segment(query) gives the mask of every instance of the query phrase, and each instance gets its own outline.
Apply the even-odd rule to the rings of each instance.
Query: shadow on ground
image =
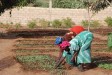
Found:
[[[8,57],[10,56],[6,57],[0,60],[0,70],[2,70],[9,67],[14,65],[15,63],[16,65],[16,62],[14,58],[12,57]]]

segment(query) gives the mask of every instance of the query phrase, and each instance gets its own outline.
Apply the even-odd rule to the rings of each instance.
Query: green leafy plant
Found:
[[[40,19],[39,21],[40,27],[41,25],[43,29],[44,28],[49,27],[49,24],[50,22],[44,19]]]
[[[54,57],[52,57],[49,55],[29,55],[25,56],[16,56],[16,59],[23,65],[25,69],[36,70],[43,70],[48,71],[53,69],[55,65],[55,61]]]
[[[34,20],[30,21],[29,21],[27,25],[28,27],[32,29],[36,27],[36,21]]]
[[[91,20],[93,21],[90,21],[90,26],[96,28],[100,26],[100,25],[99,21],[95,20]],[[88,20],[84,20],[80,23],[85,27],[88,27],[89,23]]]
[[[12,26],[13,22],[9,23],[7,23],[3,25],[6,29],[12,29],[13,28],[13,24]]]
[[[15,26],[16,29],[18,29],[22,27],[20,23],[16,23]]]
[[[53,0],[53,7],[58,8],[85,8],[84,4],[85,3],[79,0]]]
[[[3,28],[4,27],[2,22],[0,22],[0,28]]]
[[[68,27],[66,28],[72,27],[73,23],[71,19],[67,17],[66,19],[62,19],[62,26],[64,27]]]
[[[53,21],[52,24],[53,27],[57,28],[61,27],[62,22],[59,20],[57,19]]]
[[[11,22],[10,21],[10,25],[13,25],[15,23]]]
[[[105,64],[107,63],[104,64],[102,63],[98,65],[98,67],[110,70],[112,70],[112,64]]]
[[[33,0],[33,6],[36,7],[49,7],[49,2],[46,0]]]
[[[109,27],[112,27],[112,17],[107,17],[105,20],[105,21]]]

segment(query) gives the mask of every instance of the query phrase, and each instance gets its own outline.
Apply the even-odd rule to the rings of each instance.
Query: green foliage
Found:
[[[89,25],[87,20],[82,20],[81,24],[85,27],[87,27]]]
[[[60,27],[68,28],[73,27],[71,26],[76,23],[71,22],[73,21],[71,19],[67,17],[67,18],[61,20],[57,19],[52,21],[52,26],[56,28],[62,28]]]
[[[19,53],[40,53],[40,51],[35,49],[29,50],[21,49],[19,49],[14,52]]]
[[[62,19],[62,26],[65,27],[69,28],[72,27],[73,23],[71,19],[69,18],[65,18],[67,19]]]
[[[108,33],[108,42],[107,43],[109,50],[112,50],[112,33]]]
[[[32,69],[37,70],[48,70],[46,71],[51,70],[54,68],[55,64],[55,59],[49,55],[28,55],[26,56],[16,56],[16,58],[22,65],[23,63],[23,66],[27,69],[29,69],[34,70]]]
[[[27,25],[29,28],[35,28],[36,26],[36,21],[32,20],[33,21],[29,21]]]
[[[28,3],[28,1],[26,0],[18,0],[17,3],[18,6],[26,6]]]
[[[53,0],[53,7],[56,8],[85,8],[84,3],[79,0]]]
[[[53,27],[57,28],[61,27],[62,22],[59,20],[57,19],[53,21],[52,24]]]
[[[20,7],[21,6],[25,6],[32,2],[32,0],[0,0],[0,14],[4,12],[6,9],[10,9],[14,7],[19,6]],[[11,12],[10,11],[10,13],[11,13]]]
[[[112,3],[112,0],[89,0],[89,3],[88,0],[52,0],[53,2],[53,4],[52,4],[54,8],[85,8],[89,6],[90,8],[91,6],[91,10],[94,10],[96,12],[101,11],[99,10],[104,9],[112,4],[109,3]],[[43,7],[48,7],[49,3],[49,0],[0,0],[0,14],[4,12],[5,10],[15,8],[13,7],[17,7],[28,6],[29,4],[33,4],[31,5],[38,7],[36,6]]]
[[[49,21],[48,21],[44,19],[40,19],[39,21],[40,27],[41,25],[43,29],[44,28],[49,27]]]
[[[4,9],[8,9],[12,8],[13,4],[14,6],[16,2],[15,0],[0,0],[0,14],[4,12],[6,10]]]
[[[9,29],[13,29],[13,22],[9,23],[7,23],[3,25],[4,27],[3,28]]]
[[[11,22],[10,21],[10,25],[13,25],[15,23]]]
[[[112,27],[112,18],[111,17],[107,17],[105,20],[105,21],[109,27]]]
[[[49,2],[46,0],[33,0],[33,6],[36,7],[49,7]]]
[[[102,63],[98,65],[98,67],[110,70],[112,70],[112,64],[105,64],[107,63],[104,64]]]
[[[0,28],[3,28],[4,27],[2,22],[0,22]]]
[[[6,25],[2,23],[0,24],[0,28],[8,28],[8,25]]]
[[[95,20],[91,20],[93,21],[90,21],[90,26],[95,28],[100,26],[100,25],[99,21]],[[88,20],[84,20],[80,23],[85,27],[88,27],[89,25],[89,24]]]
[[[96,12],[97,12],[108,7],[109,6],[111,6],[112,0],[96,0],[91,6],[91,10],[95,11]]]
[[[16,23],[15,26],[16,30],[17,29],[21,28],[21,24],[20,23]]]

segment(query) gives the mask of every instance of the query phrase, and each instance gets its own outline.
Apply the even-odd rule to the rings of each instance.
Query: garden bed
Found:
[[[45,53],[54,52],[59,50],[59,48],[58,47],[54,45],[55,38],[58,36],[64,36],[62,35],[66,33],[66,30],[29,30],[31,31],[25,30],[23,30],[18,31],[11,31],[10,33],[14,34],[15,33],[20,34],[17,36],[26,37],[21,40],[17,40],[15,45],[15,49],[12,51],[14,51],[16,55],[15,58],[22,64],[24,69],[29,70],[39,70],[48,71],[53,69],[55,67],[53,67],[55,63],[55,57],[50,55],[46,55]],[[112,61],[112,54],[110,50],[109,51],[107,45],[106,47],[107,41],[108,40],[102,40],[99,38],[94,38],[92,45],[92,58],[94,63],[97,64],[98,67],[103,68],[105,68],[105,65],[111,65]],[[32,36],[35,37],[37,38],[32,38]],[[105,52],[106,53],[101,53],[101,52]],[[111,70],[110,66],[109,69]],[[98,31],[98,30],[99,29],[95,30]],[[109,32],[108,29],[107,32]],[[106,34],[107,36],[107,33]],[[94,53],[95,52],[97,53]],[[45,65],[46,64],[48,65]],[[42,66],[39,66],[40,65]],[[104,64],[104,67],[103,66]],[[107,68],[108,70],[108,67]]]
[[[92,55],[92,59],[93,63],[94,63],[100,68],[108,70],[112,70],[112,53],[102,52],[104,53],[93,53]]]
[[[17,56],[14,58],[18,59],[16,60],[22,64],[24,69],[29,70],[38,70],[49,71],[53,69],[54,69],[55,63],[55,59],[56,57],[49,55],[42,54],[44,55],[40,54],[42,55],[37,54],[39,55],[31,55],[21,56]]]

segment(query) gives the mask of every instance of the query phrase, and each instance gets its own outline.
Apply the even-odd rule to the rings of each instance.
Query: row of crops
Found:
[[[58,70],[54,69],[56,58],[57,60],[56,56],[49,54],[50,51],[50,53],[55,52],[56,52],[60,49],[54,45],[54,39],[51,39],[51,37],[54,38],[57,36],[50,36],[52,37],[48,36],[44,36],[42,37],[43,36],[36,38],[25,38],[17,40],[14,46],[15,49],[12,50],[15,52],[15,57],[18,62],[23,66],[22,68],[26,70],[39,71],[49,71],[51,75],[55,73],[56,75],[61,74],[66,72],[63,70],[59,71],[61,70]]]
[[[15,57],[18,62],[22,65],[22,69],[30,71],[36,71],[43,72],[43,71],[51,73],[49,74],[52,75],[68,75],[66,71],[62,69],[54,69],[55,64],[57,57],[52,54],[52,55],[48,53],[51,52],[49,53],[56,52],[60,49],[58,47],[54,46],[54,38],[56,38],[56,36],[44,36],[42,37],[43,36],[36,38],[25,38],[17,40],[14,46],[16,48],[12,50],[15,52]],[[64,68],[62,65],[60,68]]]

